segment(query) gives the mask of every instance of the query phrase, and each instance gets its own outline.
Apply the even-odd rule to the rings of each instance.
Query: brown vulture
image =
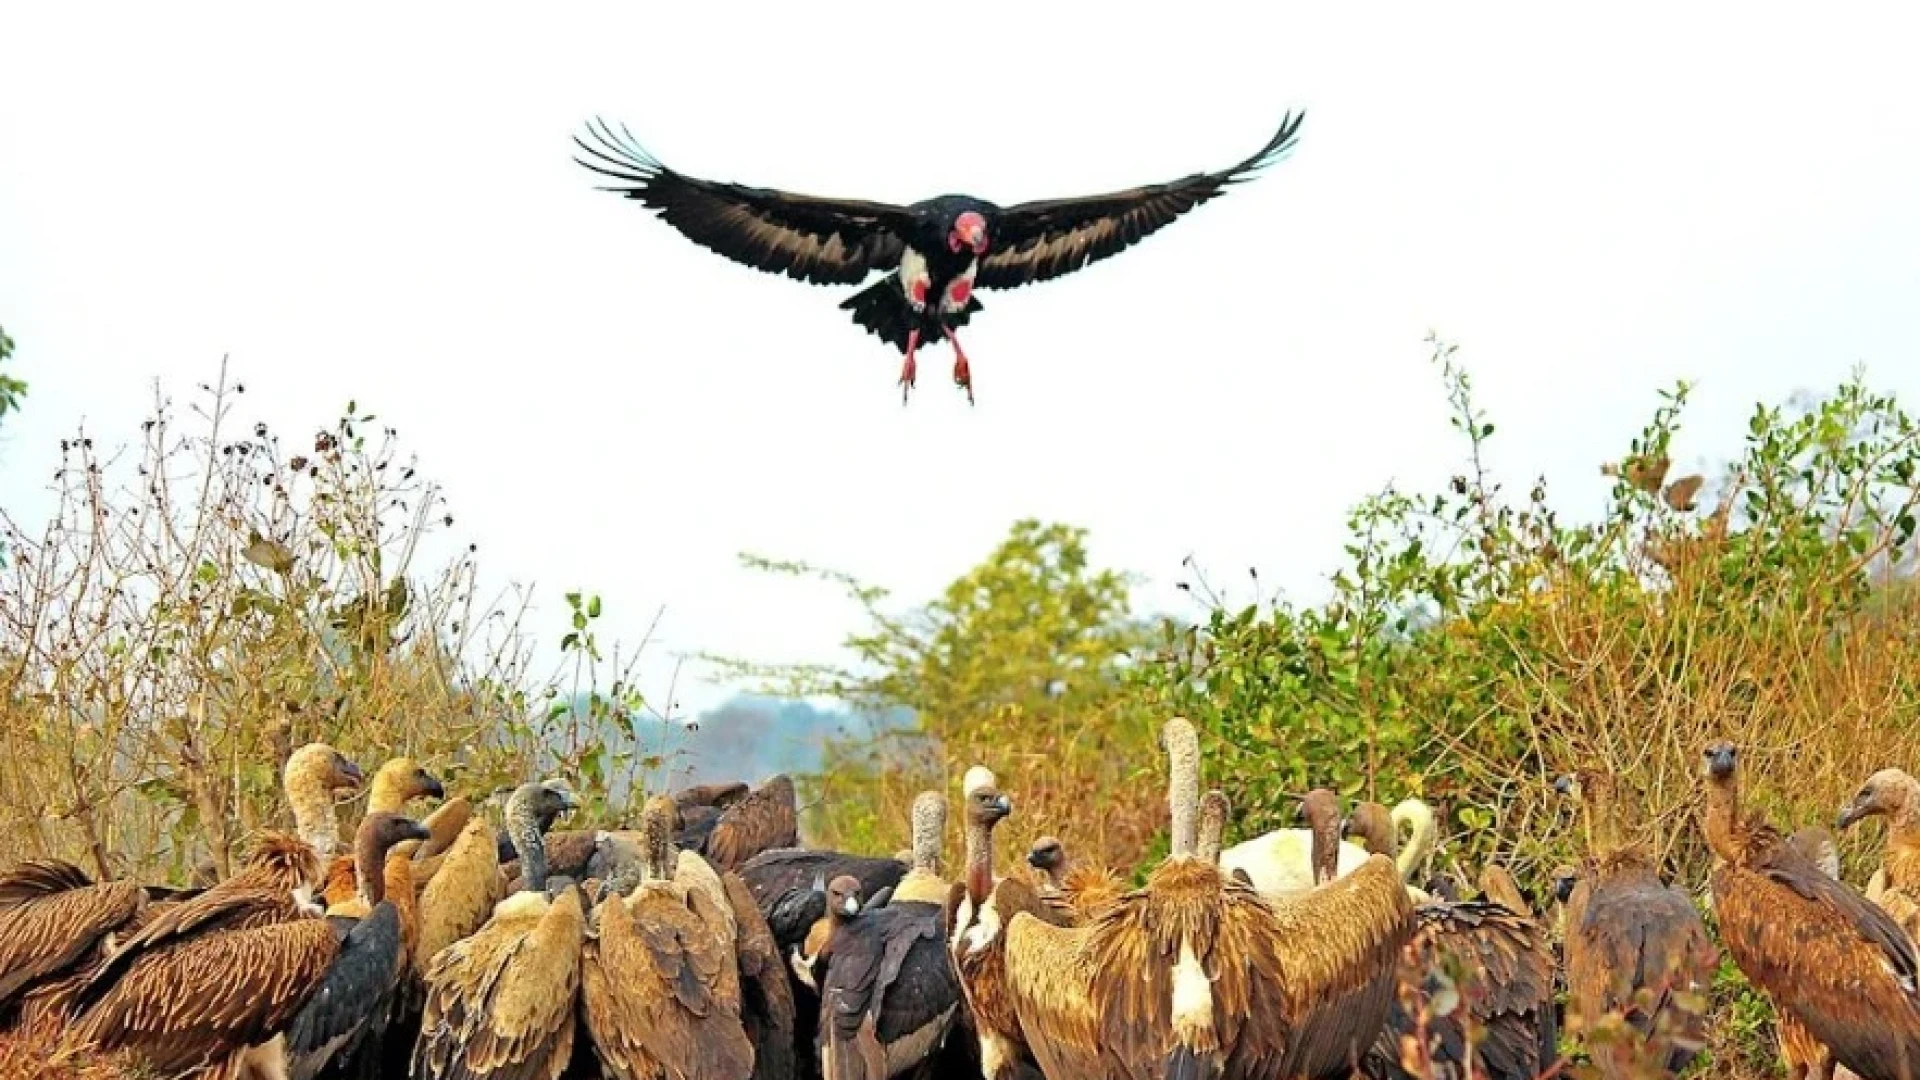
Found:
[[[1280,158],[1292,145],[1303,117],[1289,113],[1262,149],[1228,169],[1101,195],[1032,201],[1004,207],[966,195],[945,195],[904,206],[864,200],[822,198],[694,178],[663,165],[622,128],[618,134],[602,121],[587,127],[597,147],[574,137],[586,157],[575,161],[621,183],[601,188],[638,200],[693,242],[748,266],[815,284],[857,285],[877,270],[886,275],[841,303],[857,323],[905,355],[899,380],[904,396],[915,384],[917,347],[946,339],[955,347],[954,381],[972,399],[970,368],[954,332],[982,308],[972,290],[1012,288],[1057,277],[1118,253]]]
[[[934,1068],[935,1052],[955,1037],[954,1023],[961,1007],[961,991],[942,939],[943,906],[910,901],[881,907],[866,906],[857,879],[842,876],[830,884],[830,894],[841,898],[828,943],[820,956],[825,969],[819,978],[822,1006],[818,1032],[823,1074],[827,1080],[888,1080],[911,1071],[930,1076],[946,1074]]]
[[[1736,747],[1722,740],[1703,750],[1708,794],[1704,833],[1719,862],[1710,879],[1721,935],[1728,953],[1748,979],[1831,1051],[1832,1059],[1867,1080],[1913,1080],[1920,1075],[1920,961],[1913,943],[1889,914],[1843,883],[1828,876],[1762,819],[1745,815],[1740,807]]]

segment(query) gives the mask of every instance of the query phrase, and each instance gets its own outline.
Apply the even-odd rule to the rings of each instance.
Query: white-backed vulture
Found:
[[[1130,891],[1130,885],[1106,867],[1071,859],[1061,840],[1052,836],[1043,836],[1034,841],[1026,856],[1026,861],[1040,876],[1038,895],[1041,901],[1071,925],[1082,925],[1100,912],[1108,904]]]
[[[1868,1080],[1911,1080],[1920,1074],[1920,963],[1914,945],[1889,914],[1841,882],[1827,876],[1760,818],[1746,816],[1740,808],[1736,748],[1721,740],[1704,749],[1707,798],[1705,829],[1708,843],[1720,861],[1710,880],[1725,949],[1749,980],[1832,1052],[1833,1059]]]
[[[1637,1077],[1648,1070],[1678,1073],[1693,1061],[1707,1041],[1706,1007],[1719,954],[1692,899],[1681,888],[1663,883],[1647,850],[1628,840],[1614,776],[1604,770],[1582,769],[1556,780],[1555,789],[1579,801],[1589,845],[1564,901],[1564,954],[1568,996],[1568,1029],[1578,1031],[1605,1077]]]
[[[1045,1075],[1094,1079],[1221,1076],[1227,1080],[1345,1077],[1373,1041],[1390,1001],[1397,957],[1411,930],[1411,905],[1391,861],[1376,856],[1336,881],[1338,808],[1310,810],[1318,886],[1290,900],[1275,903],[1198,856],[1199,746],[1191,724],[1175,718],[1164,726],[1161,740],[1171,762],[1172,853],[1149,876],[1146,886],[1119,898],[1088,925],[1072,929],[1051,924],[1038,903],[1011,913],[1004,901],[1004,992],[1016,1016],[1020,1035]],[[960,972],[971,1001],[979,988]]]
[[[367,817],[379,813],[398,815],[405,813],[408,804],[417,798],[445,798],[444,785],[409,757],[397,757],[388,760],[377,770],[368,788]],[[343,853],[333,857],[328,866],[323,894],[325,904],[330,906],[350,901],[361,888],[355,877],[358,861],[355,853]]]
[[[952,1030],[961,1004],[961,993],[941,936],[944,908],[917,902],[863,910],[858,880],[843,876],[830,883],[830,895],[843,897],[830,941],[822,953],[820,1047],[825,1080],[886,1080],[928,1066]]]
[[[603,1069],[618,1080],[747,1080],[753,1069],[753,1051],[740,1016],[740,982],[729,913],[715,903],[705,886],[678,884],[672,840],[677,811],[671,798],[656,796],[647,801],[641,822],[647,850],[646,875],[628,896],[612,891],[594,910],[582,960],[582,999],[588,1031]]]
[[[1313,887],[1312,831],[1304,827],[1281,828],[1224,849],[1217,860],[1225,872],[1241,871],[1262,894],[1274,898],[1300,893]],[[1411,831],[1398,860],[1403,880],[1411,881],[1415,870],[1424,865],[1436,841],[1437,831],[1430,808],[1417,799],[1405,799],[1390,812],[1396,829],[1404,825]],[[1342,839],[1338,847],[1337,877],[1346,875],[1366,861],[1367,851],[1363,845]]]
[[[1394,1005],[1362,1068],[1370,1080],[1452,1080],[1472,1076],[1495,1080],[1532,1080],[1554,1062],[1557,1045],[1557,1019],[1554,1009],[1554,959],[1544,931],[1532,919],[1494,901],[1425,901],[1414,904],[1415,931],[1400,959]],[[1347,821],[1363,833],[1371,853],[1396,858],[1398,836],[1383,805],[1361,802]],[[1465,978],[1455,987],[1460,1006],[1442,1014],[1431,1008],[1432,999],[1456,969]],[[1418,1039],[1424,1016],[1427,1042],[1424,1054],[1416,1053],[1417,1068],[1409,1068],[1403,1042]]]
[[[581,891],[576,884],[549,898],[542,830],[579,803],[564,783],[550,781],[520,785],[508,799],[505,818],[525,870],[520,890],[497,902],[488,921],[472,934],[452,942],[431,957],[425,980],[425,1002],[411,1070],[412,1080],[557,1080],[576,1057],[576,1021],[587,920]]]
[[[305,745],[292,753],[283,767],[282,784],[294,821],[295,832],[321,859],[330,859],[339,849],[339,827],[334,808],[334,793],[341,790],[356,791],[364,784],[364,774],[360,767],[330,746],[318,742]]]
[[[946,796],[938,791],[922,791],[914,799],[911,810],[911,868],[894,889],[892,903],[924,903],[942,909],[951,892],[951,883],[941,876],[939,863],[944,844],[948,810]]]
[[[350,920],[309,917],[184,938],[142,952],[77,1019],[70,1034],[76,1045],[132,1054],[161,1075],[207,1068],[219,1076],[238,1076],[244,1066],[257,1074],[309,1080],[370,1021],[382,1015],[403,966],[400,920],[394,904],[376,901],[366,919]],[[392,844],[429,835],[419,823],[387,813],[364,818],[355,838],[370,898],[383,894],[385,853]]]
[[[756,855],[769,850],[794,847],[798,842],[798,812],[796,792],[791,777],[777,773],[764,784],[725,808],[719,816],[704,846],[705,856],[717,870],[738,870]]]
[[[1875,772],[1840,813],[1836,824],[1843,830],[1870,816],[1885,816],[1888,825],[1885,851],[1880,869],[1881,887],[1872,899],[1892,917],[1910,937],[1920,940],[1920,782],[1902,770],[1890,768]]]

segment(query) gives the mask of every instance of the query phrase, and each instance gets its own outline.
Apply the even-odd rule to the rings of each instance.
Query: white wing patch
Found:
[[[926,293],[932,283],[925,257],[911,247],[904,249],[899,266],[900,282],[909,302],[916,311],[923,309],[926,301]]]

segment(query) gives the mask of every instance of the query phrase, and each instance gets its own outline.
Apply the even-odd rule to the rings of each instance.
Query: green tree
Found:
[[[7,413],[18,409],[20,400],[27,390],[27,385],[24,381],[9,375],[0,375],[0,417],[4,417]],[[10,359],[14,351],[15,343],[6,333],[3,327],[0,327],[0,363]]]
[[[742,555],[745,565],[774,573],[815,578],[837,585],[862,609],[869,626],[845,641],[852,664],[758,664],[719,659],[731,671],[773,684],[769,691],[794,696],[830,696],[848,702],[869,719],[910,712],[913,722],[904,728],[881,724],[829,746],[823,773],[814,778],[824,797],[812,824],[821,839],[850,839],[883,846],[904,833],[904,808],[918,788],[953,780],[972,763],[985,761],[1000,773],[1003,788],[1015,790],[1007,769],[1051,761],[1050,773],[1026,790],[1045,800],[1091,797],[1096,785],[1110,785],[1156,763],[1147,716],[1136,707],[1127,672],[1132,660],[1149,641],[1148,626],[1130,613],[1128,575],[1091,564],[1083,528],[1022,519],[986,558],[925,605],[901,612],[891,609],[889,592],[844,573],[797,562]]]

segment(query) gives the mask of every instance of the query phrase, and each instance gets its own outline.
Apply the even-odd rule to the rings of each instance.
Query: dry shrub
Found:
[[[543,683],[532,676],[526,593],[478,598],[475,548],[449,542],[452,519],[438,490],[401,456],[396,433],[351,404],[339,421],[295,442],[235,416],[245,388],[225,378],[201,387],[187,418],[162,394],[130,450],[108,452],[83,432],[63,441],[51,517],[41,528],[6,519],[6,567],[0,574],[0,863],[27,856],[66,856],[107,877],[135,873],[184,878],[197,862],[227,874],[245,836],[286,822],[278,774],[290,750],[313,739],[328,741],[372,771],[385,756],[404,753],[426,762],[454,791],[478,796],[547,772],[561,772],[594,793],[658,760],[645,753],[628,658],[603,659],[590,631],[601,603],[575,595],[562,672]]]

